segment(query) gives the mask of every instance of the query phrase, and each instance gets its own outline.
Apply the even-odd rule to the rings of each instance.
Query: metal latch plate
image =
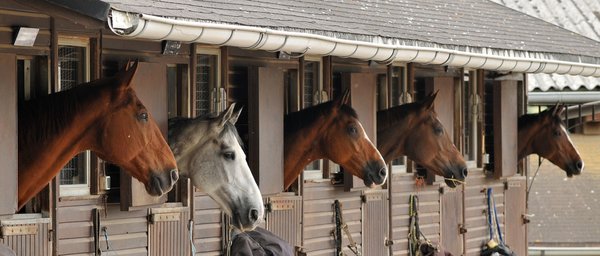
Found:
[[[180,213],[155,213],[151,215],[151,222],[155,223],[156,222],[162,222],[175,221],[179,221],[180,219]]]

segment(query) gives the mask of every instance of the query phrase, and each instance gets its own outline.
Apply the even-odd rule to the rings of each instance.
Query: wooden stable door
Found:
[[[283,191],[283,160],[284,142],[283,138],[284,100],[284,85],[283,70],[275,67],[253,67],[248,70],[249,128],[249,163],[255,179],[263,195],[277,194]]]
[[[344,73],[342,76],[342,85],[343,89],[350,89],[351,94],[350,97],[351,105],[356,111],[364,129],[367,135],[374,145],[377,145],[376,140],[376,113],[377,109],[376,100],[376,74],[370,73]],[[347,190],[354,188],[364,188],[364,184],[362,180],[352,175],[344,175],[344,183]]]
[[[2,195],[0,198],[0,215],[11,214],[15,213],[17,209],[17,191],[18,155],[17,108],[17,83],[16,56],[13,54],[0,54],[0,77],[3,77],[0,81],[0,108],[3,112],[3,119],[0,123],[0,163],[2,163],[0,170],[1,179],[0,180],[0,188],[2,188]]]
[[[137,96],[142,102],[148,110],[157,124],[161,131],[163,136],[167,138],[168,125],[167,108],[167,76],[166,72],[167,68],[165,64],[140,62],[136,73],[131,83],[135,91]],[[161,197],[154,197],[147,194],[144,184],[133,178],[125,172],[121,170],[121,210],[128,210],[132,207],[164,203],[166,200],[166,195]]]

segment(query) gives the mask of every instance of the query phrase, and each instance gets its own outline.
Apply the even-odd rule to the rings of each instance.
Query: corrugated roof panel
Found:
[[[594,0],[494,0],[490,0],[541,19],[595,40],[600,40],[600,1]],[[545,91],[550,90],[579,90],[584,89],[591,90],[595,90],[600,83],[600,79],[588,77],[538,74],[530,74],[528,88],[530,91],[537,90]]]

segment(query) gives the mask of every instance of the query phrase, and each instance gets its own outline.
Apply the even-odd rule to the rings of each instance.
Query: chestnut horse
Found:
[[[534,153],[549,160],[556,165],[565,171],[568,177],[581,174],[584,167],[584,163],[581,158],[579,153],[573,144],[565,127],[562,121],[561,115],[565,109],[563,105],[558,104],[538,114],[529,114],[521,116],[518,120],[518,159],[522,159],[527,156]]]
[[[152,116],[137,97],[130,83],[137,69],[137,61],[132,67],[118,74],[114,77],[96,80],[69,90],[51,94],[39,99],[25,102],[19,106],[18,123],[19,130],[18,143],[18,207],[20,208],[54,178],[62,167],[76,154],[85,150],[91,150],[103,159],[119,166],[143,183],[148,193],[154,196],[159,196],[169,192],[178,178],[175,159]]]
[[[378,148],[387,163],[404,155],[437,175],[444,177],[447,185],[451,187],[456,187],[455,180],[463,181],[467,175],[467,168],[466,163],[461,154],[452,142],[449,136],[434,110],[433,106],[437,93],[428,95],[428,96],[420,102],[409,103],[383,110],[377,112],[377,128]]]
[[[284,119],[284,186],[287,190],[308,163],[320,159],[329,159],[340,165],[347,171],[363,180],[365,185],[369,187],[383,184],[387,177],[387,168],[382,157],[366,134],[354,110],[346,104],[349,98],[349,90],[341,98],[327,102],[292,113],[287,114]]]
[[[190,178],[193,185],[213,198],[226,213],[233,218],[233,225],[242,230],[252,230],[259,224],[263,217],[264,211],[262,196],[246,161],[246,156],[242,148],[242,142],[234,126],[242,110],[233,111],[235,104],[231,104],[226,110],[216,117],[178,118],[169,120],[169,144],[174,153],[181,176]]]

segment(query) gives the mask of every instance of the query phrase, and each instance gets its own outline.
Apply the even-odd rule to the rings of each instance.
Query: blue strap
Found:
[[[492,240],[494,236],[493,224],[492,223],[492,218],[491,214],[492,214],[491,204],[492,188],[488,188],[487,191],[487,217],[489,233],[490,240]]]
[[[488,223],[490,234],[490,240],[493,239],[494,232],[493,228],[491,212],[492,210],[492,204],[493,206],[493,211],[496,224],[496,227],[500,244],[504,245],[504,241],[503,238],[502,233],[498,219],[496,206],[495,201],[493,198],[493,189],[488,187],[487,191],[488,203]]]

